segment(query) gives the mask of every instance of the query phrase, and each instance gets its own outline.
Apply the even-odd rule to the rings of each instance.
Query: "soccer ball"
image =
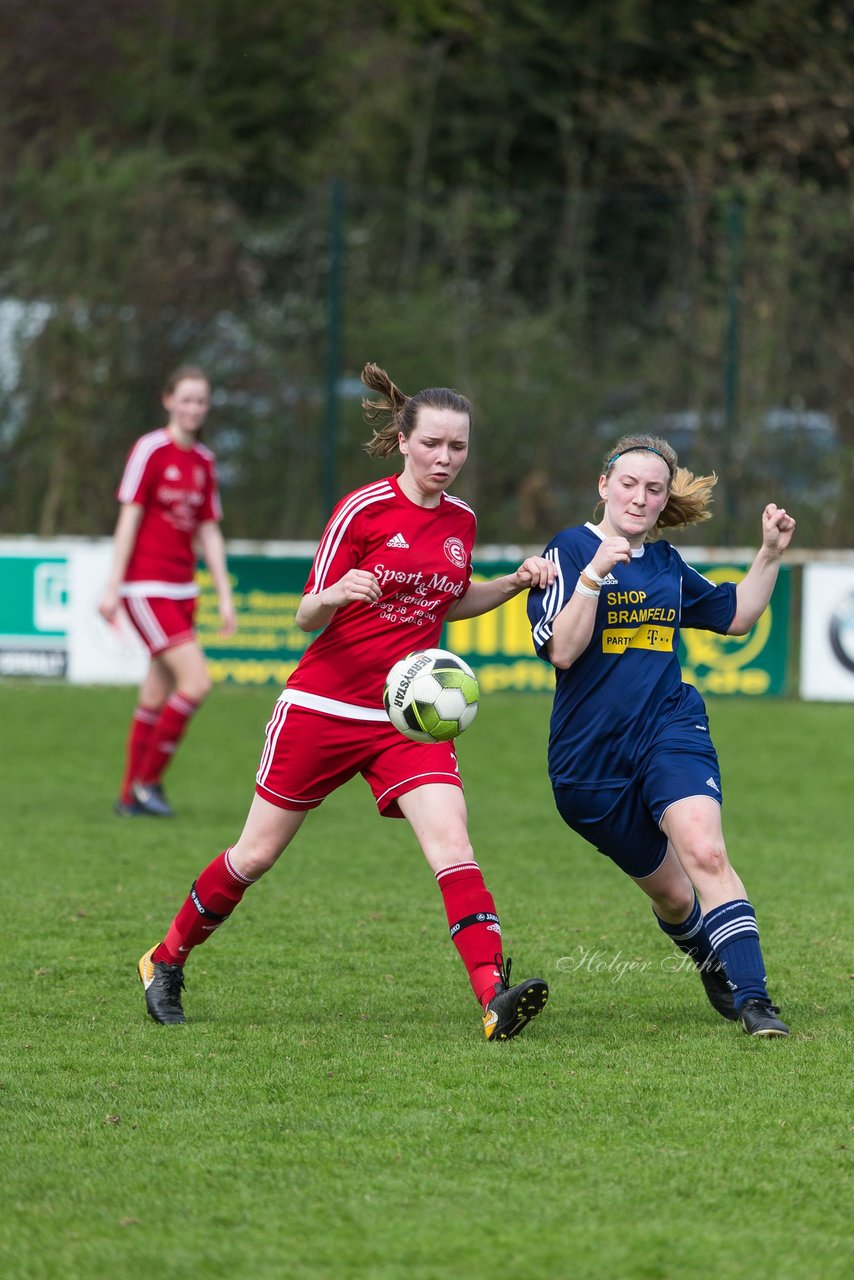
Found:
[[[471,725],[477,713],[479,692],[477,678],[469,666],[455,654],[441,649],[428,649],[411,653],[393,666],[387,677],[383,694],[384,706],[393,725],[408,738],[423,743],[448,741],[456,737]]]

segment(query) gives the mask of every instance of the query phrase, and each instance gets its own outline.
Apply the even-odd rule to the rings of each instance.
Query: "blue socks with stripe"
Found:
[[[717,968],[719,963],[711,944],[707,933],[699,902],[695,894],[693,909],[684,922],[674,924],[665,921],[654,912],[659,927],[679,949],[692,958],[697,968],[708,970]]]
[[[740,1010],[748,999],[768,1000],[765,969],[754,910],[747,900],[741,899],[725,903],[709,911],[703,922],[710,942],[720,959],[733,992],[736,1009]]]
[[[748,999],[768,999],[765,971],[754,910],[748,901],[743,899],[731,901],[713,909],[704,918],[696,895],[692,911],[684,922],[671,924],[656,916],[659,926],[677,947],[692,958],[698,969],[713,970],[716,960],[720,962],[733,993],[734,1003],[738,1011]]]

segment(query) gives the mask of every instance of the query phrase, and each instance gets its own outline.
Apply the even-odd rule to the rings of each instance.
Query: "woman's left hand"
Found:
[[[789,546],[797,522],[782,508],[771,502],[763,509],[762,520],[763,546],[766,550],[780,555]]]
[[[515,575],[516,581],[520,589],[531,588],[544,588],[549,586],[555,581],[556,569],[554,563],[539,556],[530,556],[518,568]]]
[[[237,626],[236,612],[232,603],[228,602],[220,602],[219,608],[220,622],[219,634],[225,637],[230,636],[236,632]]]

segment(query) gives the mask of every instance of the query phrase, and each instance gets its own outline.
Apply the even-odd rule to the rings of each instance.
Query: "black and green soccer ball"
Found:
[[[443,649],[427,649],[411,653],[392,667],[386,680],[383,697],[385,708],[393,725],[408,738],[423,743],[448,741],[455,738],[471,725],[477,713],[479,693],[477,678],[471,668],[457,655]]]

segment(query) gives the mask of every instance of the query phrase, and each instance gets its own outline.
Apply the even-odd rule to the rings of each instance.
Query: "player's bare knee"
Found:
[[[694,870],[705,877],[718,878],[727,874],[729,870],[729,863],[726,851],[723,845],[716,843],[714,844],[701,844],[694,847],[691,852],[690,861]]]
[[[231,850],[231,858],[238,871],[247,878],[254,881],[270,870],[277,860],[280,854],[280,849],[267,845],[254,843],[249,845],[234,845]]]
[[[288,842],[279,831],[268,830],[254,832],[245,830],[236,843],[232,846],[230,855],[233,862],[241,873],[251,879],[256,879],[271,869],[277,862]]]
[[[204,702],[209,695],[212,689],[212,682],[209,676],[205,672],[204,676],[198,676],[181,688],[180,692],[190,699],[198,705]]]

